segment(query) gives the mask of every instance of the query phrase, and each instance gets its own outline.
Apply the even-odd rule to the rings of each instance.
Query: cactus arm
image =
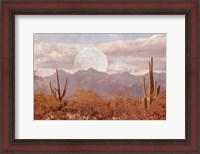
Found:
[[[50,88],[53,95],[56,100],[58,100],[56,96],[56,91],[53,90],[51,82],[50,83]]]
[[[66,79],[63,92],[61,98],[63,98],[64,97],[66,93],[66,89],[68,81],[68,78],[66,78]]]
[[[158,95],[160,91],[160,84],[156,89],[154,97],[154,99],[157,98]]]
[[[57,95],[56,97],[57,94],[55,90],[54,95],[55,93],[55,97],[57,100]]]
[[[143,92],[145,97],[147,97],[146,87],[145,78],[144,76],[143,79]]]
[[[149,88],[148,95],[150,104],[151,103],[152,97],[152,85],[151,74],[151,70],[149,70]]]
[[[54,90],[53,90],[51,82],[50,83],[50,87],[52,94],[54,94]]]
[[[157,96],[159,94],[160,90],[160,84],[157,89]]]
[[[158,82],[154,81],[154,94],[156,92],[157,88],[157,83]]]
[[[155,98],[156,96],[157,98],[156,94],[157,96],[157,83],[158,82],[154,81],[154,93],[153,91],[154,94],[154,100]]]
[[[64,89],[63,91],[63,95],[62,93],[61,99],[65,96],[66,92],[66,89]]]
[[[151,57],[151,74],[152,86],[152,90],[154,90],[154,82],[153,69],[153,57]]]

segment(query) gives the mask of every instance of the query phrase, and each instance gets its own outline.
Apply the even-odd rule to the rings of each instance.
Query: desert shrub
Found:
[[[93,91],[89,91],[83,88],[79,88],[81,89],[78,89],[73,93],[71,97],[73,101],[73,103],[72,104],[68,104],[68,107],[72,109],[73,107],[74,111],[75,111],[82,116],[87,116],[88,119],[107,119],[110,115],[109,108],[109,104],[108,102],[103,96],[99,95]]]
[[[46,113],[51,111],[52,109],[53,108],[57,106],[57,103],[52,95],[47,95],[45,92],[45,90],[40,90],[42,91],[35,92],[34,95],[34,118],[37,119],[43,119],[43,117]]]
[[[111,97],[105,97],[98,94],[93,91],[90,91],[83,88],[79,88],[66,100],[64,100],[62,104],[57,103],[52,95],[45,94],[45,90],[35,93],[34,98],[34,118],[36,119],[57,120],[55,119],[64,120],[110,120],[108,119],[117,120],[162,120],[166,119],[166,97],[165,93],[161,93],[158,98],[149,105],[146,111],[143,103],[138,101],[138,98],[127,93],[118,91]]]

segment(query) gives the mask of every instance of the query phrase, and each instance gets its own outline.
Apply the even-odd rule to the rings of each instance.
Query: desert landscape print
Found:
[[[94,33],[46,33],[37,33],[33,35],[34,45],[33,53],[34,55],[34,120],[166,120],[166,45],[167,35],[162,33]]]

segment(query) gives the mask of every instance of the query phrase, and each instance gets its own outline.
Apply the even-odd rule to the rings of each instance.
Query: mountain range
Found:
[[[62,70],[58,70],[61,89],[62,90],[66,78],[68,78],[67,92],[67,96],[71,95],[77,88],[85,88],[85,89],[94,91],[102,95],[104,95],[109,96],[113,94],[117,91],[124,91],[136,96],[143,96],[143,84],[142,80],[144,76],[146,80],[146,85],[148,88],[148,73],[140,76],[135,76],[127,72],[120,73],[116,74],[109,74],[101,72],[99,72],[91,68],[87,70],[82,70],[77,72],[73,74],[71,74]],[[48,93],[51,93],[49,86],[50,81],[54,87],[57,87],[56,74],[56,73],[52,74],[52,75],[41,78],[34,83],[34,91],[42,90],[46,89],[44,90]],[[155,73],[154,71],[154,78],[156,81],[161,87],[161,91],[166,91],[166,73]]]

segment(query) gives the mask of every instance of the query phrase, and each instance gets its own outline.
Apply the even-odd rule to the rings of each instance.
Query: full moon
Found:
[[[107,61],[106,57],[102,51],[96,48],[92,47],[88,48],[85,48],[79,51],[75,58],[74,63],[74,68],[77,70],[87,70],[91,68],[92,68],[98,71],[102,72],[106,72],[107,68]]]

